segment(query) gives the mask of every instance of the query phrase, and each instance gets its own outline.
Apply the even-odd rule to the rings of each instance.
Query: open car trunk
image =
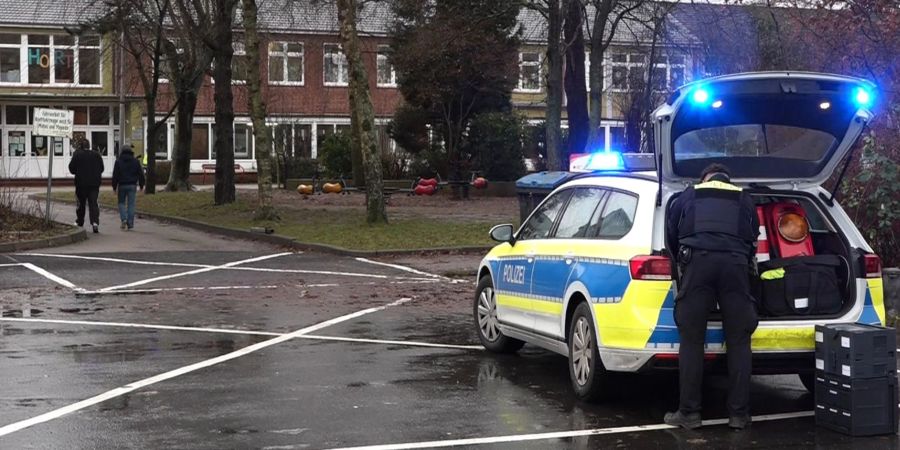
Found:
[[[750,190],[760,216],[760,235],[757,251],[758,273],[750,275],[753,294],[758,303],[760,320],[789,320],[819,318],[823,319],[839,317],[852,308],[856,301],[855,268],[853,251],[846,238],[821,206],[820,200],[810,194],[794,191]],[[779,226],[780,218],[790,214],[803,218],[808,225],[808,234],[802,239],[787,240]],[[790,235],[792,225],[787,223],[785,232]]]

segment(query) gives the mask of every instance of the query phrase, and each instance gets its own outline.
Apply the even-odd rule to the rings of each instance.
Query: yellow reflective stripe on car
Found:
[[[763,280],[770,280],[783,279],[785,272],[784,268],[777,268],[779,269],[774,269],[763,272],[759,277]]]
[[[814,337],[814,326],[791,328],[769,328],[759,327],[753,334],[751,338],[751,347],[753,351],[795,350],[800,351],[813,350],[815,346]]]
[[[868,284],[868,287],[872,302],[873,307],[880,320],[882,325],[886,324],[885,315],[885,311],[883,293],[883,278],[871,278],[866,280]]]
[[[534,299],[532,302],[532,306],[530,310],[535,312],[553,315],[561,316],[563,311],[563,304],[560,302],[547,301]]]
[[[708,182],[701,183],[694,186],[695,189],[702,189],[706,188],[726,190],[735,191],[742,191],[742,188],[731,184],[719,181],[706,181]]]
[[[593,308],[600,340],[600,344],[606,347],[644,349],[656,327],[661,308],[671,287],[671,281],[632,280],[625,291],[621,302],[594,304]]]
[[[496,302],[498,306],[517,309],[521,310],[530,311],[531,309],[532,300],[528,298],[506,294],[496,293]]]

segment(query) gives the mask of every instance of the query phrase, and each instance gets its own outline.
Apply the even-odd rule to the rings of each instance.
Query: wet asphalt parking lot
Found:
[[[0,255],[0,448],[223,448],[314,449],[360,447],[391,449],[449,446],[484,448],[898,448],[898,437],[851,438],[817,428],[811,415],[813,399],[794,376],[754,376],[752,407],[756,420],[749,430],[734,433],[718,421],[697,431],[672,430],[661,424],[663,413],[677,405],[677,381],[673,374],[622,375],[614,378],[611,398],[596,406],[575,401],[569,388],[566,359],[527,345],[518,355],[493,355],[480,350],[471,317],[474,280],[453,280],[414,269],[367,260],[312,253],[289,253],[261,247],[260,251],[177,251],[126,253]],[[706,379],[704,418],[724,419],[725,378],[712,375]]]

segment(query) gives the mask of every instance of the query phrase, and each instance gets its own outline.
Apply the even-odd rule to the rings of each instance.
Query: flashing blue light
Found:
[[[857,87],[853,93],[853,99],[858,106],[863,107],[869,106],[872,102],[873,96],[871,92],[866,89],[862,87]]]
[[[609,171],[616,170],[624,170],[624,162],[621,154],[617,152],[612,152],[607,150],[607,151],[592,153],[585,165],[585,169],[590,170],[605,170]]]
[[[692,92],[691,96],[691,100],[695,103],[700,105],[704,105],[708,103],[710,99],[710,94],[706,89],[702,87],[698,87]]]

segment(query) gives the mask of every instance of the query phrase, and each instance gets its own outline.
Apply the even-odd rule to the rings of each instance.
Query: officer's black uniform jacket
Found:
[[[748,262],[755,253],[755,247],[759,232],[759,224],[753,199],[740,188],[724,181],[708,181],[688,188],[673,201],[668,211],[666,219],[666,245],[674,255],[681,246],[697,249],[716,251],[730,251],[748,255]]]

